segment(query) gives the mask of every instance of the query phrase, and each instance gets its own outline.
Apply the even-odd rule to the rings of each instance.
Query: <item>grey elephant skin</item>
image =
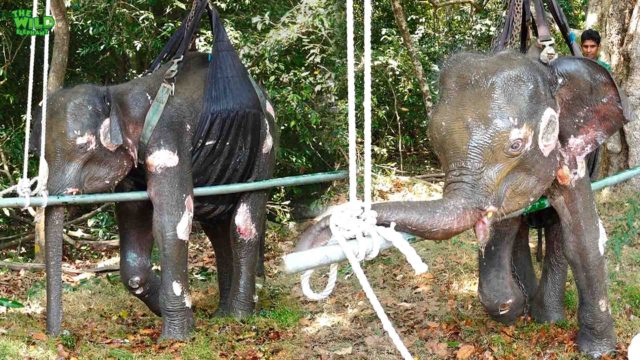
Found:
[[[441,98],[434,110],[429,130],[434,149],[445,172],[444,198],[435,201],[387,202],[372,205],[382,226],[395,223],[397,229],[428,239],[443,240],[473,228],[481,248],[479,298],[489,314],[499,321],[511,322],[530,306],[533,317],[540,322],[555,322],[564,318],[563,302],[568,265],[572,269],[579,293],[578,319],[580,327],[576,342],[583,353],[596,357],[615,350],[616,340],[607,293],[604,247],[606,236],[597,213],[584,158],[626,123],[621,97],[611,75],[597,63],[584,58],[561,58],[546,66],[521,54],[502,52],[494,55],[458,54],[448,60],[440,78]],[[504,220],[504,215],[528,206],[544,194],[548,197],[557,217],[546,228],[546,253],[539,285],[533,270],[528,240],[528,228],[522,217]],[[300,235],[297,251],[320,245],[330,238],[329,219],[325,218]]]
[[[114,86],[81,85],[55,92],[48,100],[46,158],[50,171],[47,188],[50,194],[96,193],[110,191],[147,190],[151,201],[117,203],[116,212],[120,235],[121,277],[126,288],[163,319],[162,338],[189,339],[193,325],[193,316],[187,265],[188,242],[193,220],[199,221],[212,244],[216,255],[220,298],[217,314],[243,318],[253,313],[256,273],[260,265],[260,250],[263,245],[267,191],[262,191],[193,199],[193,187],[260,180],[272,177],[275,159],[276,125],[272,106],[253,84],[224,33],[216,37],[219,50],[212,58],[207,54],[187,53],[176,79],[175,95],[171,96],[144,152],[139,151],[139,141],[145,117],[163,80],[168,64],[147,76]],[[46,211],[47,271],[55,276],[59,271],[64,207],[48,207]],[[47,283],[51,294],[47,305],[48,331],[56,335],[60,330],[61,309],[55,307],[62,294],[59,283],[52,280]],[[213,115],[208,126],[199,127],[207,71],[215,72],[217,91],[212,94]],[[153,272],[150,256],[155,241],[160,253],[161,276]],[[224,59],[225,55],[232,59],[211,70],[208,62]]]

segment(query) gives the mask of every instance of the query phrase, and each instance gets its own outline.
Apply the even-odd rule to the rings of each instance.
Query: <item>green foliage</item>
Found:
[[[76,347],[77,341],[76,337],[70,332],[68,330],[64,330],[60,336],[59,337],[61,343],[65,348],[69,349],[73,349]]]
[[[260,312],[260,316],[275,320],[278,325],[284,327],[292,327],[297,324],[302,317],[302,313],[296,310],[288,308],[277,308],[272,310],[263,310]]]
[[[609,251],[613,251],[616,261],[620,262],[623,247],[632,243],[637,237],[640,232],[640,221],[638,221],[638,216],[640,213],[640,201],[632,198],[627,201],[625,214],[616,217],[613,222],[615,226],[609,237],[607,248]]]
[[[112,358],[119,360],[130,360],[135,359],[134,355],[130,352],[124,349],[110,349],[108,355],[111,359]]]
[[[576,290],[573,288],[566,290],[564,296],[564,305],[565,305],[567,309],[575,310],[577,309],[578,301],[578,296]]]
[[[10,300],[5,298],[0,298],[0,306],[7,308],[21,308],[25,306],[23,304],[19,302],[14,300]]]

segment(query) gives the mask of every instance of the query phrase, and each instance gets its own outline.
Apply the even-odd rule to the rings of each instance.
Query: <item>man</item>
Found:
[[[584,57],[591,59],[597,62],[602,66],[606,68],[611,73],[611,68],[609,64],[599,59],[599,54],[600,48],[601,38],[600,34],[596,31],[592,29],[588,29],[583,32],[581,36],[581,49]]]

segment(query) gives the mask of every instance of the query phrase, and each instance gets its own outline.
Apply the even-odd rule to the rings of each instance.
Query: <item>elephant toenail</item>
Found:
[[[512,299],[511,299],[506,302],[500,305],[499,310],[499,314],[502,315],[508,313],[510,310],[511,305],[513,301]]]
[[[129,278],[128,284],[130,288],[135,289],[139,288],[140,286],[140,277],[134,277],[130,279]]]

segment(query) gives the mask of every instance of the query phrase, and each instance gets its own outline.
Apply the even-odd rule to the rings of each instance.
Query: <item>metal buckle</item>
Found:
[[[178,72],[178,68],[179,64],[183,59],[183,56],[179,56],[181,57],[172,60],[172,63],[168,70],[165,72],[164,77],[165,80],[169,80],[175,78]]]
[[[554,60],[558,58],[558,55],[555,50],[553,46],[554,46],[555,42],[553,38],[547,40],[537,40],[538,45],[543,47],[543,48],[540,54],[540,61],[547,64]]]

